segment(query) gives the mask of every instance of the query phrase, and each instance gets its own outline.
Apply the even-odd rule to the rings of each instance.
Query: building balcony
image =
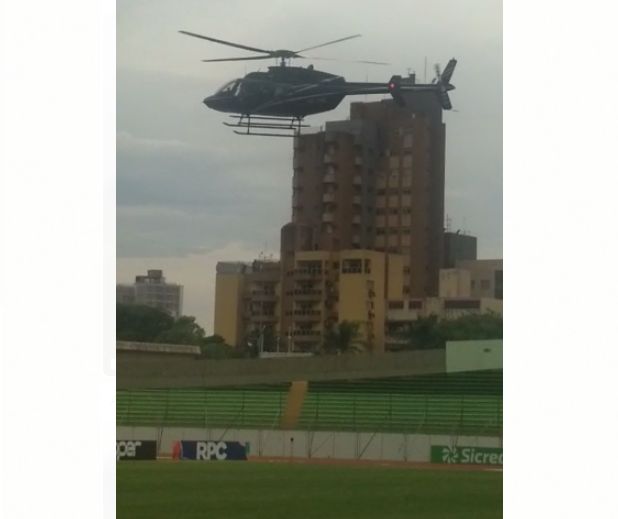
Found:
[[[362,184],[362,177],[359,175],[355,175],[353,178],[353,185],[356,186],[361,186]]]
[[[352,223],[355,225],[360,225],[361,223],[361,216],[359,215],[355,215],[354,217],[353,215]]]
[[[362,156],[356,156],[354,159],[354,165],[358,165],[359,166],[363,164],[363,160]]]
[[[305,339],[310,340],[315,339],[321,337],[322,334],[320,330],[295,329],[292,332],[292,336],[296,339],[302,340]]]
[[[360,236],[358,235],[353,235],[352,239],[352,243],[355,244],[360,244]]]
[[[354,197],[353,195],[352,201],[354,205],[361,205],[362,202],[361,197],[360,195],[355,195]]]
[[[323,223],[333,223],[334,221],[334,213],[323,213],[322,218]]]
[[[292,297],[296,300],[309,300],[318,301],[322,299],[323,291],[316,289],[296,289],[292,291]]]
[[[244,315],[245,319],[247,319],[251,322],[270,323],[278,322],[279,318],[278,315],[271,313],[264,313],[258,312],[252,311],[254,312],[245,312]]]
[[[310,269],[296,269],[292,272],[295,279],[300,281],[305,280],[314,280],[323,278],[327,271]]]
[[[329,172],[325,174],[323,178],[323,182],[326,184],[332,184],[336,183],[335,173]]]
[[[322,312],[318,310],[293,310],[293,322],[321,322]]]
[[[335,194],[333,193],[324,193],[322,199],[323,203],[334,203],[335,201]]]
[[[324,163],[327,164],[334,164],[335,162],[335,155],[331,153],[326,153],[324,156]]]
[[[258,302],[262,301],[269,302],[273,302],[277,300],[277,293],[270,291],[252,291],[250,295],[252,300]]]

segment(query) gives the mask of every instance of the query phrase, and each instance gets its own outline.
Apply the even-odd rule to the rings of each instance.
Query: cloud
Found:
[[[116,135],[116,145],[117,153],[124,154],[139,153],[149,153],[147,154],[159,153],[168,154],[166,153],[182,154],[191,151],[191,147],[187,144],[177,139],[159,139],[137,138],[125,131],[119,131]]]
[[[242,51],[178,34],[180,29],[259,47],[299,49],[356,33],[364,37],[306,53],[310,55],[347,60],[374,60],[392,63],[386,67],[305,60],[294,64],[304,66],[311,63],[321,70],[340,74],[350,81],[386,81],[392,74],[405,74],[409,67],[422,79],[427,56],[427,80],[433,77],[433,63],[455,57],[460,61],[452,81],[457,88],[450,96],[458,113],[447,113],[446,212],[458,228],[466,228],[478,237],[481,257],[502,254],[502,4],[493,0],[445,0],[441,2],[394,0],[387,5],[344,0],[334,3],[327,0],[298,0],[291,11],[287,0],[264,0],[258,4],[251,0],[183,0],[181,10],[173,0],[134,0],[117,4],[117,243],[118,273],[129,279],[147,268],[164,268],[172,281],[183,280],[187,287],[187,312],[209,318],[205,309],[213,300],[214,258],[233,259],[235,254],[250,259],[266,246],[278,250],[279,230],[290,218],[292,171],[292,148],[290,139],[247,138],[235,135],[222,124],[228,116],[207,109],[201,101],[230,79],[274,65],[274,61],[210,64],[200,63],[202,59],[245,55]],[[308,123],[319,127],[326,121],[348,118],[349,98],[335,111],[309,118]],[[347,30],[341,30],[341,20],[346,20]]]

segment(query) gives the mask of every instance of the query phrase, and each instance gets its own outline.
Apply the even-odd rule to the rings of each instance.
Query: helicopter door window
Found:
[[[219,89],[218,93],[235,94],[238,89],[238,86],[240,82],[238,80],[234,80],[229,82],[224,85]]]

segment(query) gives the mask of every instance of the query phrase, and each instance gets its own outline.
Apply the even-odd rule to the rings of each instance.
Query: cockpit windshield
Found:
[[[217,94],[229,94],[233,95],[237,92],[240,82],[237,78],[233,80],[228,82],[220,88],[217,92]]]

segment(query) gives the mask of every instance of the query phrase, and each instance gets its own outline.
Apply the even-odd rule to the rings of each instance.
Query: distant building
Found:
[[[360,339],[376,351],[387,349],[391,311],[406,308],[405,322],[421,311],[448,319],[464,313],[502,309],[494,294],[478,296],[473,284],[484,287],[486,283],[476,277],[479,271],[458,266],[459,262],[477,260],[477,238],[444,231],[446,130],[437,96],[416,94],[406,98],[406,107],[399,107],[391,100],[368,103],[351,103],[349,120],[328,122],[322,132],[297,135],[293,141],[291,221],[281,228],[280,261],[222,262],[217,265],[214,333],[222,336],[231,345],[253,343],[256,332],[262,347],[267,337],[270,344],[269,352],[310,352],[320,346],[329,332],[341,321],[353,321],[359,324]]]
[[[252,262],[236,262],[230,261],[217,263],[216,272],[214,333],[223,337],[227,343],[234,346],[245,344],[251,332],[259,332],[272,336],[276,335],[278,320],[277,306],[279,299],[280,262],[270,260],[256,260]]]
[[[467,270],[470,274],[470,291],[472,297],[485,298],[503,299],[503,259],[485,259],[487,260],[463,261],[457,262],[457,269]]]
[[[286,263],[257,261],[250,264],[223,262],[217,265],[215,300],[215,333],[224,337],[229,344],[237,345],[243,343],[250,334],[257,330],[275,337],[281,351],[310,352],[320,345],[325,333],[336,323],[345,320],[359,323],[361,339],[379,349],[383,349],[386,300],[389,296],[403,298],[404,258],[399,255],[360,249],[334,251],[297,251]]]
[[[482,298],[481,297],[449,297],[401,300],[388,302],[388,308],[386,316],[386,331],[385,350],[391,350],[398,349],[406,341],[398,334],[408,325],[419,318],[434,315],[440,319],[456,319],[466,315],[490,313],[503,315],[503,301],[493,298]]]
[[[315,250],[334,251],[360,249],[402,255],[405,268],[403,283],[404,292],[412,297],[437,297],[439,270],[443,264],[445,184],[445,147],[446,131],[442,116],[442,109],[435,96],[418,94],[406,98],[406,107],[399,107],[391,100],[351,104],[349,120],[327,122],[323,132],[295,136],[294,145],[292,191],[292,220],[290,225],[297,226],[303,236],[294,250]],[[282,233],[281,249],[289,249],[287,239],[294,234],[290,228]],[[293,261],[292,256],[281,255],[283,268],[288,271]]]
[[[454,269],[459,261],[472,261],[477,259],[477,238],[467,234],[462,234],[459,232],[452,232],[446,231],[444,234],[444,255],[443,268],[448,269]]]
[[[183,296],[183,286],[172,283],[167,283],[162,270],[148,270],[147,275],[139,275],[135,277],[135,283],[131,285],[127,284],[117,284],[116,289],[116,302],[126,304],[139,304],[165,310],[176,318],[182,316]]]

